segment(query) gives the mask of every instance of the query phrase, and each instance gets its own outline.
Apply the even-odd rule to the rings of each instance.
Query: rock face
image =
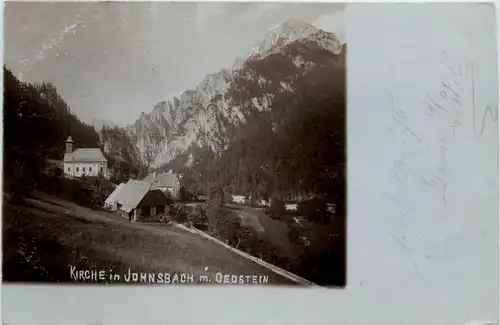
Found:
[[[280,53],[285,46],[296,41],[301,41],[305,42],[309,41],[313,41],[325,49],[329,50],[336,54],[340,52],[341,48],[340,43],[334,35],[318,29],[312,25],[296,20],[289,20],[267,33],[263,41],[253,48],[249,55],[252,58],[262,58],[275,53]]]
[[[171,161],[180,155],[189,156],[190,150],[199,147],[209,147],[215,152],[223,151],[239,126],[246,124],[249,116],[255,114],[270,112],[276,101],[293,101],[295,97],[314,86],[317,73],[309,74],[310,69],[325,67],[338,67],[342,76],[333,76],[344,78],[344,64],[345,46],[341,45],[334,34],[320,30],[313,26],[296,20],[290,20],[268,32],[263,41],[257,45],[243,58],[237,57],[231,69],[224,69],[216,73],[207,75],[195,89],[186,91],[179,96],[157,103],[150,113],[143,113],[135,123],[126,127],[124,131],[136,148],[140,159],[152,167],[159,167]]]
[[[108,126],[104,125],[99,133],[101,142],[104,148],[104,152],[110,156],[135,166],[140,166],[142,162],[138,149],[135,145],[127,135],[123,129],[117,126]]]

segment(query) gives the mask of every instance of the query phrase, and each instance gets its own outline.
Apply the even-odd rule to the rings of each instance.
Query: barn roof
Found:
[[[153,190],[151,184],[147,182],[135,180],[130,180],[125,184],[124,189],[120,191],[114,201],[122,205],[120,209],[128,213],[132,210],[136,208],[150,190]]]
[[[129,180],[126,184],[124,188],[118,195],[115,199],[116,202],[122,205],[121,209],[128,212],[139,204],[141,200],[150,189],[150,183],[134,180]]]
[[[66,153],[64,157],[64,162],[105,162],[108,160],[104,156],[100,148],[80,148],[71,153]]]
[[[105,201],[106,204],[111,204],[115,202],[115,200],[121,191],[125,188],[126,184],[124,183],[122,183],[115,188],[115,189]]]

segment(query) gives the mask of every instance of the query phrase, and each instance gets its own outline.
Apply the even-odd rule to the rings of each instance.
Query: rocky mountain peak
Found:
[[[254,58],[258,57],[262,58],[272,53],[275,48],[284,46],[294,41],[306,38],[318,32],[317,28],[305,22],[295,19],[290,19],[275,27],[267,33],[262,41],[253,48],[248,57]]]
[[[158,167],[170,162],[180,155],[189,155],[191,148],[207,146],[218,152],[224,150],[235,128],[246,123],[249,116],[259,114],[269,114],[275,100],[287,101],[293,99],[296,88],[315,81],[310,71],[314,69],[332,68],[340,62],[337,56],[342,50],[340,43],[333,33],[326,32],[299,20],[293,19],[284,22],[267,33],[262,41],[251,50],[247,56],[237,57],[232,69],[223,69],[218,72],[209,74],[194,88],[159,103],[148,114],[143,113],[136,123],[127,127],[127,132],[137,147],[141,158],[152,157],[149,167]],[[284,55],[272,56],[279,53]]]

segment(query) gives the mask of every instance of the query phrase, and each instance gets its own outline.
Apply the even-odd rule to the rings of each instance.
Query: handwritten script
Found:
[[[398,188],[391,193],[386,192],[385,196],[398,211],[396,218],[401,226],[396,236],[392,231],[387,234],[404,250],[413,256],[419,255],[429,259],[446,259],[455,257],[460,255],[458,242],[460,234],[456,234],[453,239],[446,238],[449,244],[445,245],[445,239],[437,238],[437,242],[445,246],[440,254],[435,240],[431,245],[429,235],[432,231],[432,227],[437,227],[448,222],[420,214],[417,219],[416,211],[423,206],[438,207],[433,209],[432,214],[438,216],[448,209],[450,200],[449,195],[448,173],[450,158],[450,151],[454,144],[460,146],[460,140],[457,136],[458,130],[462,130],[461,134],[471,134],[476,141],[481,140],[489,125],[498,123],[498,107],[488,106],[483,108],[477,105],[475,67],[473,61],[453,66],[441,64],[442,78],[434,91],[423,91],[421,100],[418,105],[409,109],[401,106],[393,94],[389,93],[391,125],[387,128],[391,135],[402,147],[401,155],[392,161],[390,175],[396,182]],[[469,126],[464,121],[472,121]],[[410,241],[408,237],[414,237]]]

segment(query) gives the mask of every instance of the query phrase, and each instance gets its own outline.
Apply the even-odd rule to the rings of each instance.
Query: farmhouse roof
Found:
[[[157,175],[154,173],[148,175],[144,180],[144,181],[152,184],[157,187],[176,187],[178,183],[178,179],[176,175],[171,172],[167,172],[169,173],[162,173]]]
[[[173,174],[172,174],[164,173],[166,174],[161,174],[159,175],[154,179],[153,184],[154,184],[158,186],[175,187],[178,181],[177,176]]]
[[[80,148],[71,153],[66,153],[64,157],[64,162],[105,162],[108,160],[104,156],[100,148]]]
[[[151,173],[147,175],[143,180],[145,182],[151,183],[154,179],[155,177],[155,173]]]
[[[120,192],[124,189],[126,185],[125,183],[122,183],[115,188],[115,189],[109,196],[105,201],[106,204],[110,204],[114,203]]]

